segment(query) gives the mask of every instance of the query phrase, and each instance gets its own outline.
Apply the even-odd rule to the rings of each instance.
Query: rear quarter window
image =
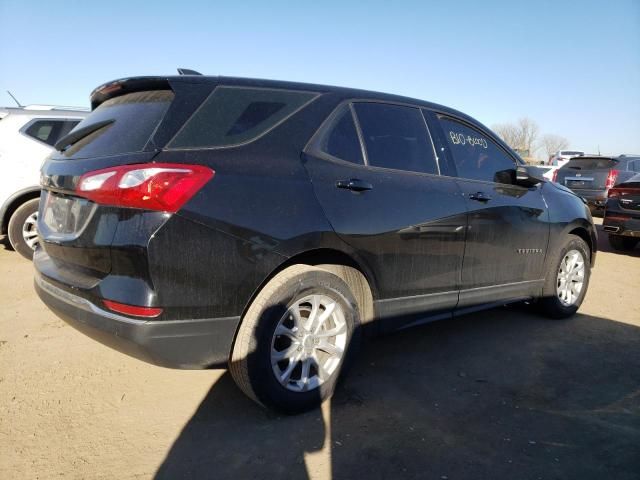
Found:
[[[238,145],[253,141],[284,121],[317,97],[318,93],[272,89],[218,86],[169,143],[168,148],[217,148]]]
[[[61,138],[69,133],[81,120],[45,119],[33,121],[24,131],[24,134],[32,138],[40,141],[52,146]]]

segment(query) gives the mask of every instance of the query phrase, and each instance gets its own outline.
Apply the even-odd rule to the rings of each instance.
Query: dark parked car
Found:
[[[580,196],[586,199],[593,211],[602,210],[607,202],[607,192],[616,185],[627,180],[640,171],[640,157],[621,155],[617,157],[595,156],[588,156],[574,157],[566,164],[555,172],[554,181],[566,186]]]
[[[583,302],[596,252],[596,233],[586,204],[565,188],[533,178],[514,153],[488,129],[463,113],[420,100],[358,90],[284,82],[190,75],[185,76],[128,78],[105,84],[91,94],[93,113],[57,144],[57,150],[43,166],[39,230],[42,240],[34,256],[36,289],[45,303],[71,325],[111,347],[158,365],[181,368],[228,368],[243,391],[257,402],[289,413],[312,408],[332,393],[342,367],[355,353],[361,333],[397,329],[516,301],[535,300],[546,314],[557,318],[571,316]]]
[[[640,174],[637,174],[628,180],[620,184],[609,190],[608,195],[603,223],[603,229],[609,234],[609,241],[612,247],[617,250],[632,250],[640,241]]]

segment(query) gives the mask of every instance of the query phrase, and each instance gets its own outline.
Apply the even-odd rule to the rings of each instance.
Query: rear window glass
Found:
[[[165,90],[130,93],[107,100],[98,107],[84,120],[78,125],[78,129],[86,127],[99,122],[113,120],[113,122],[89,134],[67,148],[61,153],[67,158],[80,158],[104,156],[142,151],[166,112],[174,96],[173,92]]]
[[[210,148],[231,146],[245,143],[255,139],[285,120],[317,96],[315,93],[294,91],[221,86],[216,88],[167,146],[171,148]]]
[[[601,169],[609,169],[615,167],[618,162],[614,160],[610,159],[592,158],[586,158],[582,157],[582,158],[571,159],[562,169],[588,170]]]

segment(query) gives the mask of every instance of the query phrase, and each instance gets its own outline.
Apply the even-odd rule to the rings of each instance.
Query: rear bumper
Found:
[[[572,189],[573,192],[580,197],[586,200],[588,205],[592,207],[598,209],[603,209],[607,202],[608,190],[578,189]]]
[[[73,327],[92,338],[121,352],[152,364],[172,368],[189,369],[226,368],[236,330],[241,318],[235,317],[188,320],[166,320],[152,321],[136,319],[118,315],[100,308],[86,299],[72,294],[54,285],[36,272],[35,289],[42,301],[57,315]]]
[[[640,217],[640,215],[626,215],[619,212],[613,213],[607,210],[603,223],[603,230],[610,234],[640,238],[640,218],[633,218],[636,217]]]

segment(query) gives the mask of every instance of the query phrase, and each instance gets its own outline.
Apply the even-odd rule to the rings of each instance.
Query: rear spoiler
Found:
[[[165,77],[132,77],[117,80],[104,84],[94,89],[90,96],[92,110],[96,109],[98,106],[108,99],[129,93],[140,91],[161,90],[170,90],[169,78]]]

